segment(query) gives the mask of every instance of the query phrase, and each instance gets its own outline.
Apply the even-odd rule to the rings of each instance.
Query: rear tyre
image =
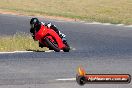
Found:
[[[48,38],[45,38],[45,41],[50,48],[51,49],[52,49],[56,52],[60,52],[60,50],[57,45],[57,44],[52,43]]]
[[[68,47],[66,47],[62,50],[65,52],[69,52],[70,48]]]
[[[64,42],[64,43],[66,47],[63,48],[64,53],[65,52],[69,52],[70,51],[70,47],[68,43],[66,42]]]

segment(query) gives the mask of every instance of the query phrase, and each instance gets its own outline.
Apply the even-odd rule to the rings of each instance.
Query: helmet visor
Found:
[[[34,28],[34,24],[30,24],[31,28]]]

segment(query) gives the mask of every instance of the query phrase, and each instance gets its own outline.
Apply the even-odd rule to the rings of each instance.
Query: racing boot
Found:
[[[42,47],[47,47],[45,46],[39,42],[39,47],[44,48]]]

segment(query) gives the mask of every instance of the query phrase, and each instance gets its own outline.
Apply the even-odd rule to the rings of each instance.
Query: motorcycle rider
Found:
[[[32,18],[30,21],[30,27],[31,25],[30,31],[32,34],[33,39],[35,40],[35,31],[38,32],[42,24],[43,25],[44,25],[53,30],[60,36],[61,39],[62,37],[62,40],[65,44],[66,42],[66,37],[65,39],[66,35],[60,32],[56,26],[51,23],[47,23],[41,22],[37,19],[39,18]],[[45,46],[39,42],[39,47],[43,48]]]

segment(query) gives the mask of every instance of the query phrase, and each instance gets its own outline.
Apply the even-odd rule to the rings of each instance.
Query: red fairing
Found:
[[[41,25],[41,27],[39,31],[35,33],[35,39],[42,43],[42,39],[45,39],[43,38],[48,37],[49,39],[49,36],[51,40],[52,39],[54,41],[53,39],[55,39],[57,43],[59,48],[62,49],[66,46],[64,45],[62,40],[59,36],[54,30],[50,29],[43,25]],[[52,38],[51,39],[51,37],[52,37]]]
[[[39,31],[35,33],[35,39],[40,41],[41,43],[42,37],[43,39],[45,35],[46,37],[47,31],[47,27],[46,27],[42,25],[41,26],[41,27]]]

